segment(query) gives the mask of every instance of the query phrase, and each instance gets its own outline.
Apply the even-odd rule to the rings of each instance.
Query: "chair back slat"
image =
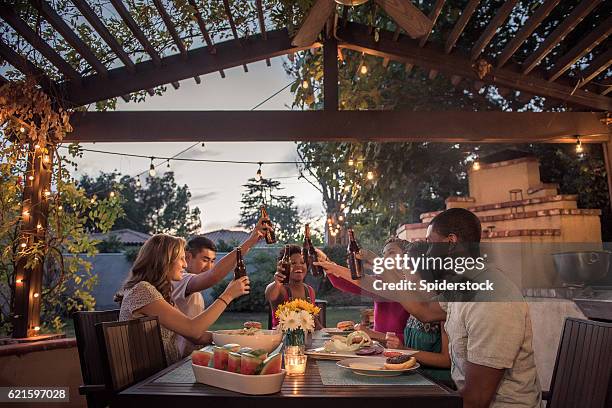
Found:
[[[119,310],[110,310],[106,311],[87,311],[77,312],[73,314],[73,319],[77,344],[81,366],[82,377],[85,385],[104,384],[104,376],[95,326],[97,323],[117,321],[119,316]]]
[[[608,323],[571,318],[567,318],[564,327],[559,346],[550,388],[551,396],[548,408],[579,408],[583,407],[604,408],[612,398],[610,388],[612,384],[612,323]]]
[[[118,322],[98,324],[99,341],[102,345],[103,357],[106,363],[106,385],[109,390],[116,393],[139,381],[144,379],[167,366],[159,323],[157,317],[146,317],[138,319]]]

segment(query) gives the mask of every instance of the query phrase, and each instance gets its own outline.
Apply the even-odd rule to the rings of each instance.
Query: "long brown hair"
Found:
[[[141,248],[127,278],[120,291],[115,296],[115,302],[121,302],[125,291],[133,287],[138,283],[142,281],[149,282],[161,293],[165,300],[172,304],[171,293],[172,288],[168,275],[172,263],[176,261],[186,244],[184,239],[165,234],[156,234],[147,240]]]

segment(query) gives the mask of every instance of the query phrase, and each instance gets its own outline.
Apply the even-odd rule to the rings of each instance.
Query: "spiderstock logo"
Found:
[[[475,269],[481,271],[485,269],[485,257],[481,256],[476,258],[472,257],[431,257],[423,255],[415,258],[405,254],[392,257],[378,257],[374,259],[373,266],[373,272],[378,275],[382,274],[386,270],[393,269],[403,271],[408,271],[413,275],[419,270],[451,270],[458,274],[462,274],[467,270]]]

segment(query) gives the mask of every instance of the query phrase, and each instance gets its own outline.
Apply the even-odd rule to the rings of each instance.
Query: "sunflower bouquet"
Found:
[[[304,346],[305,332],[313,332],[315,328],[315,317],[320,313],[320,308],[303,299],[296,299],[285,302],[277,307],[275,314],[279,322],[278,327],[286,334],[284,343],[288,346]]]

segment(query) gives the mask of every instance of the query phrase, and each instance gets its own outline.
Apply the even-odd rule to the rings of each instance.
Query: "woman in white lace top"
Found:
[[[224,292],[205,310],[193,318],[189,318],[175,307],[170,295],[172,287],[171,281],[180,280],[182,271],[186,266],[184,249],[185,241],[181,238],[163,234],[157,234],[147,240],[140,250],[128,277],[121,290],[115,298],[121,303],[119,319],[120,321],[146,316],[157,316],[161,325],[161,333],[167,360],[169,364],[177,361],[182,357],[179,352],[176,341],[177,333],[196,344],[206,344],[211,342],[211,335],[207,330],[220,316],[231,301],[249,292],[249,281],[246,277],[230,282]]]

